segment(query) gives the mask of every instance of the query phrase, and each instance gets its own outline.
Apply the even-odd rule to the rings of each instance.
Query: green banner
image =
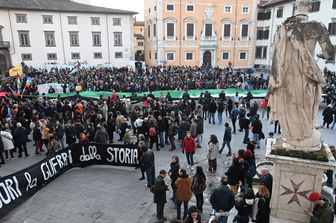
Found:
[[[212,97],[218,98],[221,91],[224,90],[226,96],[234,96],[237,91],[240,97],[245,97],[248,91],[240,89],[229,88],[227,89],[207,89],[189,90],[188,92],[191,98],[198,98],[202,92],[208,91]],[[96,98],[97,100],[101,96],[106,99],[107,97],[111,96],[112,92],[104,91],[84,91],[79,93],[81,97],[92,98]],[[155,91],[151,92],[154,96],[159,98],[161,94],[165,96],[170,92],[171,97],[175,99],[181,99],[185,91],[177,90],[164,90],[162,91]],[[46,94],[45,97],[52,98],[57,98],[59,95],[61,98],[74,97],[77,93],[68,93],[62,94],[55,93],[51,94]],[[253,90],[249,92],[251,92],[254,97],[265,97],[268,90]],[[130,92],[116,92],[121,99],[123,96],[128,97],[132,96]],[[144,96],[149,94],[150,92],[136,92],[137,96]]]

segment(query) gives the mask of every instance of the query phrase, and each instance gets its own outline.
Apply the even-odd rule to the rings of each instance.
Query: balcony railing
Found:
[[[200,41],[200,47],[207,48],[216,48],[217,46],[217,37],[215,36],[201,36]]]
[[[10,48],[10,42],[8,41],[0,41],[0,48]]]

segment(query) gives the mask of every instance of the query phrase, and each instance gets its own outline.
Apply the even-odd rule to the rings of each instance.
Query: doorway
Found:
[[[211,52],[208,50],[204,52],[203,55],[203,66],[210,66],[211,68],[211,63],[212,57]]]

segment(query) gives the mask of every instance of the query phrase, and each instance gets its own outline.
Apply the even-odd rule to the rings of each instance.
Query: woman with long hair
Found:
[[[217,161],[219,150],[219,145],[218,140],[216,135],[210,135],[210,140],[208,144],[209,145],[209,149],[207,157],[208,159],[208,164],[209,166],[208,171],[211,173],[215,173],[217,169]]]
[[[269,223],[270,221],[270,193],[266,186],[260,186],[258,192],[258,196],[259,196],[257,204],[258,204],[257,207],[256,222],[259,223]]]
[[[206,188],[206,177],[201,166],[197,166],[196,168],[196,172],[193,178],[192,185],[191,189],[194,194],[196,199],[196,203],[197,209],[201,212],[203,212],[203,209],[202,209],[204,201],[203,194]]]

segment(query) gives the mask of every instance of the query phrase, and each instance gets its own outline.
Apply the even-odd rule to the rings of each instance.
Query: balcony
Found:
[[[6,49],[10,48],[10,42],[8,41],[0,41],[0,49]]]
[[[217,47],[217,37],[215,36],[201,36],[200,41],[200,47],[203,48],[212,48],[212,49]]]

